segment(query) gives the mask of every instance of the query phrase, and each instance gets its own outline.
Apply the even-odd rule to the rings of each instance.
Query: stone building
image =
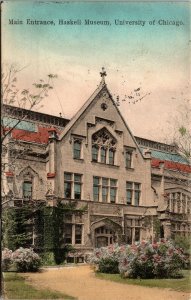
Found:
[[[7,133],[9,129],[14,127],[6,137],[4,142],[8,147],[3,148],[2,159],[4,167],[2,178],[3,182],[2,190],[4,204],[18,206],[30,200],[37,201],[45,201],[48,205],[52,206],[58,203],[75,202],[78,208],[83,209],[83,215],[74,214],[66,220],[66,227],[64,235],[65,242],[72,245],[84,255],[92,251],[94,247],[105,246],[115,242],[122,243],[132,243],[146,238],[163,237],[167,238],[177,234],[190,235],[190,225],[191,193],[189,184],[191,169],[186,160],[178,154],[173,146],[148,140],[134,136],[121,114],[105,82],[105,75],[103,71],[101,82],[95,91],[71,120],[5,105],[3,115],[4,129]]]

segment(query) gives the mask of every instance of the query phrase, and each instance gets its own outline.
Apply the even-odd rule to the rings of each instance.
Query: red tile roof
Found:
[[[187,173],[191,173],[191,166],[184,164],[182,164],[177,162],[169,161],[163,161],[164,163],[164,168],[174,170],[183,172]],[[160,164],[161,160],[153,158],[152,157],[151,166],[154,167],[159,167],[159,162]]]
[[[49,137],[49,133],[48,132],[50,128],[39,126],[38,127],[38,131],[36,132],[31,132],[19,129],[13,129],[12,133],[12,137],[13,139],[22,140],[22,141],[38,143],[43,144],[47,144],[48,142]],[[58,130],[57,131],[58,133]]]

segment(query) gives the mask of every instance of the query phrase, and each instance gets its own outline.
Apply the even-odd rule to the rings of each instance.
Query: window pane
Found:
[[[74,183],[74,199],[81,199],[81,184],[77,183]]]
[[[65,182],[64,185],[64,197],[67,198],[71,198],[71,183],[69,182]]]
[[[98,186],[94,186],[93,189],[93,195],[94,201],[99,201],[99,187]]]
[[[81,244],[82,242],[82,225],[75,225],[75,244]]]
[[[135,241],[140,241],[140,229],[139,228],[135,228]]]
[[[83,177],[79,174],[74,174],[74,181],[77,182],[81,182],[81,177]]]
[[[110,186],[117,186],[117,180],[115,179],[110,179]]]
[[[23,185],[23,197],[26,198],[31,198],[32,196],[32,182],[24,182]]]
[[[96,186],[96,183],[98,186],[99,182],[99,177],[93,177],[93,182]]]
[[[140,184],[139,183],[135,183],[134,186],[135,186],[135,190],[140,190]]]
[[[140,195],[140,191],[135,191],[135,205],[138,206],[139,205]]]
[[[102,202],[107,202],[108,196],[108,188],[106,187],[102,187]]]
[[[81,141],[74,141],[74,143],[73,148],[74,146],[73,150],[74,158],[81,158]]]
[[[102,163],[106,163],[106,149],[102,148],[101,149],[101,161]]]
[[[109,164],[112,164],[113,166],[114,162],[114,151],[110,149],[109,152]]]
[[[110,188],[110,201],[111,203],[115,203],[116,201],[116,189],[114,188]]]
[[[126,182],[126,188],[131,189],[132,189],[132,182]]]
[[[92,147],[92,160],[94,161],[98,161],[98,147],[94,145]]]
[[[102,178],[102,185],[107,186],[108,184],[108,178]]]
[[[126,192],[127,204],[132,204],[132,191],[131,190],[127,190]]]
[[[127,168],[131,168],[132,160],[132,152],[128,151],[127,150],[125,156],[126,154],[126,166]]]
[[[64,173],[64,180],[66,180],[70,181],[72,178],[72,174],[70,173]]]
[[[72,244],[72,224],[66,224],[65,227],[65,235],[64,239],[66,244]]]

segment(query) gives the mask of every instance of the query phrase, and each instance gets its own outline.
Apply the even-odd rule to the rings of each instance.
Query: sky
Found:
[[[31,88],[33,83],[41,79],[45,79],[48,74],[57,74],[58,78],[54,80],[53,87],[47,99],[43,100],[40,111],[56,115],[60,113],[66,118],[71,118],[96,89],[100,82],[100,71],[103,66],[107,72],[106,81],[107,85],[115,100],[118,95],[120,104],[119,108],[127,123],[134,135],[161,141],[166,139],[183,102],[189,97],[190,63],[190,7],[189,2],[93,2],[31,1],[5,1],[2,5],[2,59],[3,65],[14,64],[23,70],[19,72],[17,84],[19,88]],[[53,25],[35,25],[27,24],[27,19],[33,20],[53,21]],[[58,25],[61,19],[66,21],[71,20],[80,20],[82,25]],[[98,21],[107,21],[109,25],[85,25],[85,20]],[[10,20],[19,21],[23,24],[10,24]],[[118,20],[128,22],[123,25],[119,25]]]

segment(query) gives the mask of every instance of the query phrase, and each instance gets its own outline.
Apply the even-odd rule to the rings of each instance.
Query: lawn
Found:
[[[179,279],[130,279],[126,278],[126,279],[121,278],[119,274],[108,274],[96,272],[96,277],[100,279],[109,280],[120,283],[127,284],[144,286],[149,287],[168,288],[178,291],[189,292],[191,292],[191,279],[190,275],[191,273],[189,270],[186,270],[182,271],[184,277]]]
[[[37,289],[30,285],[30,284],[26,283],[24,278],[16,273],[12,272],[8,273],[7,271],[5,274],[4,272],[4,283],[5,295],[7,299],[66,299],[77,299],[75,298],[67,295],[56,291],[47,290],[43,289]]]

